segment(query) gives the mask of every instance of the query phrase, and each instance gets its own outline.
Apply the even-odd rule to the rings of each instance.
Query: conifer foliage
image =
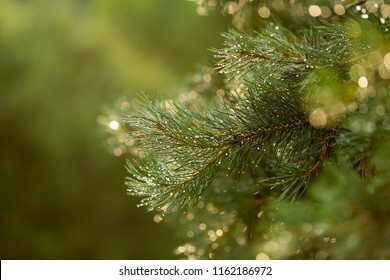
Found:
[[[187,258],[317,258],[390,258],[390,162],[390,86],[390,5],[382,1],[325,1],[314,4],[310,1],[230,1],[223,7],[235,15],[236,28],[224,33],[225,45],[223,49],[214,50],[217,61],[213,80],[223,79],[223,83],[216,83],[207,90],[217,94],[207,107],[193,108],[179,102],[153,101],[144,96],[124,117],[136,156],[129,159],[127,165],[129,173],[127,183],[129,194],[143,197],[140,204],[179,224],[184,244],[177,248],[177,253]],[[211,7],[211,1],[197,1],[200,7]],[[248,23],[254,13],[258,14],[258,22]],[[235,3],[233,11],[225,6]],[[208,97],[197,92],[205,101]]]

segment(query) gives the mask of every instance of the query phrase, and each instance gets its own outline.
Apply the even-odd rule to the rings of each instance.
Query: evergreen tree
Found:
[[[225,48],[214,51],[218,60],[216,68],[202,67],[199,74],[201,83],[190,85],[187,93],[182,93],[176,101],[151,101],[145,96],[125,114],[124,120],[128,126],[128,139],[132,144],[133,156],[129,158],[127,184],[129,194],[143,197],[141,205],[158,212],[157,216],[176,224],[184,242],[175,251],[184,258],[193,259],[213,258],[220,259],[390,259],[390,82],[390,4],[383,1],[300,1],[221,1],[225,12],[232,15],[235,28],[225,33]],[[198,11],[203,11],[216,6],[216,1],[198,1]],[[211,92],[216,98],[208,100]]]

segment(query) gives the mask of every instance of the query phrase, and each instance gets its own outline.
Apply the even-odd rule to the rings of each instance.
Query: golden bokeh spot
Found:
[[[215,235],[211,236],[209,238],[211,242],[213,242],[217,240],[217,236]]]
[[[203,201],[199,201],[197,205],[198,208],[200,209],[204,208],[205,205]]]
[[[368,57],[368,61],[370,65],[371,66],[375,66],[381,63],[383,60],[382,54],[378,51],[373,51],[369,53]]]
[[[321,8],[317,5],[310,5],[308,10],[310,15],[313,17],[318,17],[320,16],[322,12]]]
[[[264,250],[271,253],[276,251],[279,250],[279,244],[277,242],[273,241],[270,241],[266,242],[264,246]]]
[[[390,69],[383,63],[378,66],[378,72],[379,76],[383,79],[390,79]]]
[[[135,140],[131,138],[127,138],[126,140],[125,138],[125,145],[128,146],[133,146],[135,142]]]
[[[367,88],[368,86],[368,79],[364,76],[363,76],[358,79],[358,83],[359,87],[363,88]]]
[[[266,253],[260,252],[262,253],[258,253],[256,256],[256,260],[270,260],[270,258]]]
[[[207,227],[205,223],[201,223],[200,225],[199,223],[199,229],[202,231],[204,231]]]
[[[365,5],[368,11],[368,12],[373,13],[377,12],[379,7],[378,3],[375,2],[377,1],[366,1]]]
[[[110,129],[114,130],[118,130],[120,127],[120,125],[118,121],[114,120],[110,121],[108,125]]]
[[[390,17],[390,5],[384,4],[382,5],[381,6],[380,11],[382,15],[383,18],[387,18]]]
[[[154,214],[153,220],[155,223],[159,223],[163,220],[162,219],[160,214],[156,214],[155,216]]]
[[[319,8],[321,9],[321,16],[325,18],[328,18],[332,16],[332,12],[330,8],[324,6],[324,7]]]
[[[285,4],[283,0],[274,0],[272,3],[272,7],[276,10],[281,11],[285,9]]]
[[[340,4],[336,4],[334,7],[334,10],[336,14],[340,16],[345,14],[346,11],[345,10],[344,6]]]
[[[324,237],[323,240],[326,244],[327,243],[330,241],[330,237]]]
[[[196,10],[197,14],[201,16],[203,16],[207,15],[207,11],[206,7],[202,6],[198,6]]]
[[[289,231],[283,231],[279,234],[279,238],[280,242],[284,243],[288,243],[292,240],[293,236]]]
[[[209,73],[207,73],[203,75],[203,80],[206,82],[210,82],[212,78],[211,74]]]
[[[117,149],[116,147],[113,151],[114,155],[119,157],[120,156],[123,154],[123,150],[119,147]]]
[[[240,236],[236,238],[236,243],[241,246],[247,245],[246,244],[247,242],[245,238],[241,236]]]
[[[130,103],[127,101],[125,101],[121,103],[120,106],[122,110],[128,109],[130,107]]]
[[[313,229],[313,225],[310,223],[304,223],[301,227],[302,231],[306,233],[308,233],[312,231]]]
[[[309,121],[312,126],[318,128],[324,127],[327,123],[327,115],[324,110],[323,108],[316,108],[310,113],[309,117]]]
[[[385,55],[383,59],[383,63],[386,68],[390,70],[390,53],[389,53],[385,54]]]
[[[259,13],[260,17],[265,18],[269,18],[271,14],[270,10],[266,6],[262,6],[264,7],[260,7],[258,10],[258,15]]]
[[[237,3],[232,1],[230,1],[226,3],[224,7],[224,11],[226,14],[230,14],[230,15],[234,14],[238,11],[239,7]]]
[[[193,220],[195,216],[193,212],[189,212],[186,216],[187,221],[192,221]]]
[[[348,109],[342,101],[339,101],[326,107],[326,113],[328,117],[328,119],[330,118],[334,120],[335,119],[342,114]],[[328,121],[329,123],[329,120]]]

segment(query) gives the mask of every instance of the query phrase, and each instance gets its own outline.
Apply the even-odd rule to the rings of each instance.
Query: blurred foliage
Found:
[[[212,55],[206,48],[221,44],[220,32],[226,28],[227,20],[218,15],[206,18],[198,17],[194,10],[194,5],[181,0],[173,1],[81,0],[65,1],[53,1],[5,0],[0,2],[0,187],[2,199],[0,206],[0,255],[2,259],[149,259],[174,258],[173,251],[175,239],[172,228],[165,224],[156,225],[153,221],[153,215],[145,215],[144,210],[135,208],[135,199],[127,196],[123,180],[125,175],[124,158],[113,156],[107,149],[106,131],[97,123],[97,117],[105,112],[103,108],[115,103],[121,95],[133,95],[142,90],[154,95],[161,90],[166,91],[179,82],[194,66],[195,61],[208,63]]]

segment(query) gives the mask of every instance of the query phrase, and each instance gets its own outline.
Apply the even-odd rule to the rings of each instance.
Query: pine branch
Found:
[[[127,182],[130,194],[146,197],[141,202],[150,209],[160,209],[168,212],[178,207],[185,207],[194,204],[211,182],[220,168],[225,166],[229,173],[237,177],[249,168],[255,169],[262,168],[269,174],[268,178],[259,182],[260,185],[278,188],[282,191],[281,198],[295,198],[302,194],[312,176],[319,173],[327,157],[332,153],[335,140],[339,132],[338,124],[320,125],[313,125],[309,118],[309,114],[313,108],[308,100],[308,92],[314,89],[318,80],[323,80],[325,84],[333,75],[337,79],[331,83],[337,86],[336,90],[342,91],[344,84],[349,82],[349,65],[355,57],[349,55],[348,47],[354,43],[352,39],[348,38],[341,24],[322,23],[322,27],[312,28],[301,40],[285,31],[275,34],[264,32],[254,37],[234,31],[225,34],[226,48],[218,52],[220,72],[231,75],[245,83],[245,88],[238,94],[230,96],[230,100],[207,111],[190,110],[181,105],[170,103],[153,103],[149,100],[144,100],[141,107],[125,120],[133,130],[131,136],[136,142],[136,146],[144,156],[143,162],[128,161],[128,168],[130,175]],[[329,69],[331,75],[322,69]]]
[[[293,163],[292,161],[286,161],[280,162],[270,170],[274,175],[259,181],[258,184],[261,187],[267,187],[273,189],[280,189],[282,193],[279,199],[283,200],[287,199],[294,200],[298,198],[303,194],[313,175],[318,175],[327,157],[331,156],[336,137],[338,134],[338,130],[330,130],[319,138],[320,142],[314,145],[309,146],[312,151],[305,151],[305,156],[309,156],[306,160],[302,158]],[[301,155],[293,154],[294,158]],[[258,191],[257,196],[262,195]]]
[[[219,66],[221,73],[232,73],[236,76],[246,75],[247,91],[232,97],[230,101],[209,111],[191,111],[182,106],[174,104],[152,104],[149,100],[143,101],[144,105],[126,120],[134,131],[131,136],[145,155],[144,163],[140,165],[136,162],[128,161],[128,168],[131,175],[128,179],[129,193],[145,197],[141,204],[153,209],[172,210],[177,206],[184,207],[195,203],[204,190],[208,186],[224,161],[228,159],[228,171],[238,177],[249,167],[256,170],[260,166],[267,169],[272,174],[268,181],[262,181],[263,185],[271,184],[284,190],[282,197],[296,197],[306,186],[311,175],[318,173],[329,150],[329,129],[319,129],[312,126],[308,119],[306,103],[300,91],[300,81],[310,73],[306,64],[313,60],[319,65],[314,52],[314,45],[326,50],[330,46],[320,41],[326,36],[335,36],[326,32],[311,34],[319,37],[311,41],[311,47],[304,48],[292,34],[283,35],[278,34],[264,33],[254,37],[232,31],[225,35],[227,47],[218,54],[221,59]],[[339,58],[345,59],[344,49],[337,54]]]
[[[285,37],[266,31],[260,34],[255,37],[239,33],[231,29],[230,32],[223,34],[226,44],[226,48],[218,51],[214,50],[219,61],[217,68],[221,73],[230,74],[236,78],[240,78],[246,74],[256,72],[256,75],[264,78],[269,76],[273,73],[276,78],[276,71],[284,72],[291,64],[304,64],[305,58],[292,42]],[[292,32],[288,36],[293,37]],[[278,68],[274,67],[278,64]],[[261,62],[261,67],[258,66]]]
[[[140,204],[147,206],[149,210],[160,209],[166,212],[172,211],[176,207],[186,207],[194,204],[203,192],[211,183],[213,178],[219,169],[224,159],[231,159],[228,168],[232,174],[240,175],[249,166],[256,168],[261,163],[267,162],[275,168],[282,168],[287,163],[300,167],[308,163],[307,154],[316,154],[323,143],[318,143],[312,138],[322,138],[325,132],[311,126],[304,112],[300,106],[300,101],[298,97],[287,90],[282,90],[279,95],[272,94],[266,99],[258,97],[264,94],[261,87],[256,87],[250,91],[249,98],[229,104],[225,104],[224,111],[217,110],[212,113],[190,111],[179,105],[170,106],[170,110],[157,104],[151,104],[149,100],[142,108],[126,119],[130,126],[135,129],[131,137],[136,140],[137,147],[141,148],[146,158],[142,164],[134,161],[128,161],[128,170],[130,174],[127,183],[130,194],[145,197]],[[312,147],[305,154],[301,155],[302,147]],[[275,112],[285,111],[284,116],[275,117]]]

